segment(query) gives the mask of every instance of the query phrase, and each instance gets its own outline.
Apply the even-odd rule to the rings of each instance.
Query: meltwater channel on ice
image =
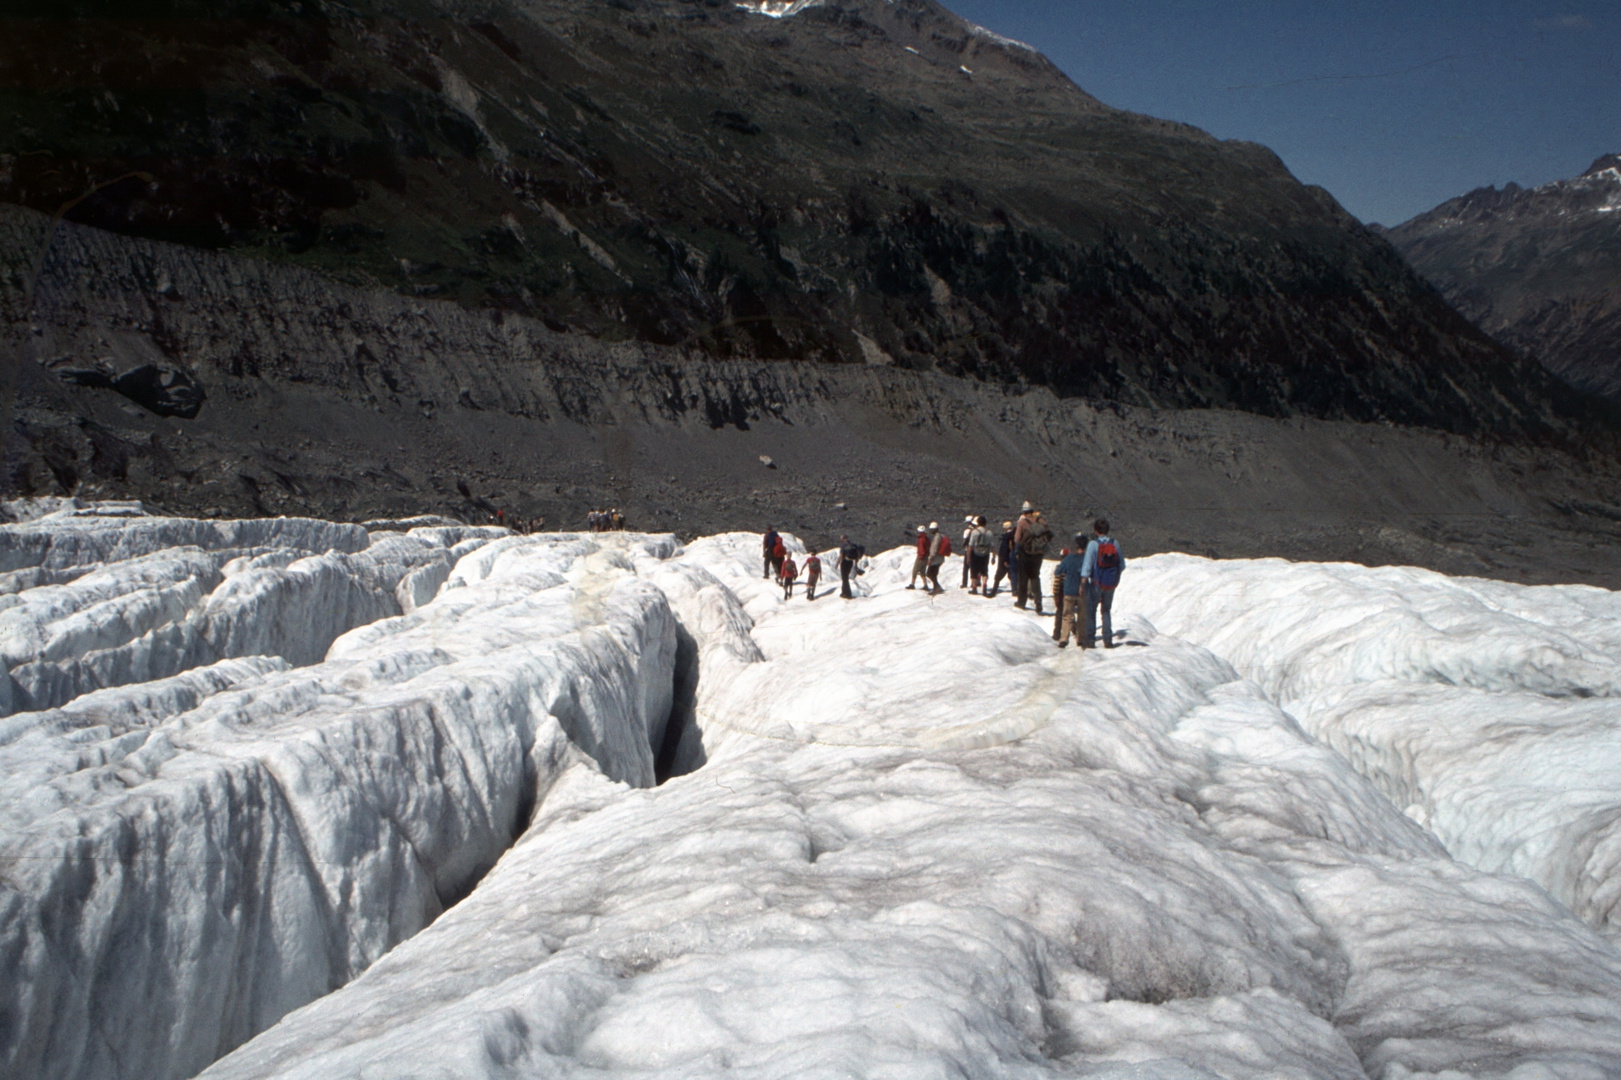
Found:
[[[136,503],[14,506],[34,519],[0,528],[0,649],[9,672],[0,720],[0,1076],[7,1078],[907,1078],[1596,1078],[1621,1076],[1621,599],[1599,588],[1515,586],[1406,569],[1158,556],[1132,560],[1115,609],[1121,648],[1058,651],[1046,620],[954,589],[935,599],[903,588],[908,551],[873,557],[854,600],[792,598],[760,577],[757,536],[511,535],[441,522],[199,521],[147,515]]]

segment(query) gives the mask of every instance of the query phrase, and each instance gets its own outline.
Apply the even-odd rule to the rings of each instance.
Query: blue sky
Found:
[[[944,0],[946,6],[975,22],[1038,47],[1083,88],[1110,105],[1194,124],[1220,137],[1259,141],[1276,150],[1299,179],[1324,186],[1359,219],[1392,225],[1478,186],[1516,181],[1526,186],[1579,174],[1600,154],[1621,151],[1621,2],[1512,3],[1495,0],[1320,2],[1269,0]]]

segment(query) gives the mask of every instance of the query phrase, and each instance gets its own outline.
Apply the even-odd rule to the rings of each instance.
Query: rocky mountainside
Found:
[[[52,238],[30,310],[14,275],[0,282],[10,353],[35,358],[18,366],[4,487],[22,494],[141,499],[157,510],[208,517],[317,514],[351,522],[432,512],[480,522],[496,510],[546,518],[549,528],[580,528],[588,508],[619,506],[635,527],[691,535],[774,523],[822,545],[846,531],[870,546],[904,542],[915,524],[974,512],[1008,518],[1025,497],[1046,506],[1059,529],[1079,528],[1100,512],[1118,523],[1135,553],[1170,549],[1225,556],[1266,555],[1428,566],[1453,573],[1621,586],[1621,474],[1606,454],[1458,437],[1432,430],[1303,418],[1275,419],[1229,410],[1166,410],[1058,397],[1047,388],[1011,386],[882,364],[706,358],[687,350],[634,341],[610,343],[552,329],[535,317],[339,284],[305,269],[65,225]],[[0,207],[0,251],[40,251],[50,223],[42,214]],[[242,357],[276,357],[274,370],[254,370]],[[188,377],[170,358],[197,357]]]
[[[839,0],[741,5],[700,0],[155,0],[113,8],[104,0],[24,1],[10,20],[0,127],[0,200],[116,232],[293,264],[352,285],[530,315],[571,342],[638,342],[701,358],[890,365],[1138,406],[1213,407],[1515,435],[1558,433],[1583,402],[1458,318],[1385,242],[1344,213],[1324,191],[1299,184],[1269,150],[1102,106],[1034,51],[965,22],[930,0]],[[185,381],[220,367],[243,379],[295,379],[298,362],[273,344],[230,354],[153,339]],[[74,361],[89,391],[131,375]],[[382,359],[359,343],[347,361],[381,380]],[[8,252],[23,278],[35,252]]]
[[[1621,155],[1611,154],[1596,161],[1582,176],[1525,190],[1512,182],[1502,189],[1484,187],[1449,201],[1389,231],[1387,235],[1418,270],[1434,283],[1460,312],[1508,346],[1534,358],[1577,387],[1621,400]]]

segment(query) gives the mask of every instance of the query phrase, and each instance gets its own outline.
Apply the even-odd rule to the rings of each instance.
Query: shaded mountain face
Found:
[[[1030,49],[971,26],[929,0],[851,0],[742,6],[710,0],[488,0],[476,6],[284,0],[149,3],[142,18],[99,18],[106,6],[68,2],[9,20],[0,129],[0,199],[123,233],[289,261],[354,284],[525,312],[576,335],[681,347],[712,358],[895,364],[1134,404],[1400,422],[1465,432],[1548,433],[1583,406],[1537,368],[1502,351],[1447,307],[1386,243],[1342,211],[1325,192],[1298,184],[1269,150],[1102,106]],[[281,360],[272,355],[235,358],[239,369],[274,378]]]
[[[1577,387],[1621,401],[1621,154],[1601,157],[1580,177],[1525,190],[1512,183],[1501,190],[1488,186],[1447,202],[1389,231],[1388,237],[1460,312],[1508,346],[1536,359]]]

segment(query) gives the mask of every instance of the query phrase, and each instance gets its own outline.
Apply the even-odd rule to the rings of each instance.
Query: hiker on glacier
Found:
[[[1053,536],[1052,530],[1046,524],[1040,511],[1035,509],[1027,502],[1015,531],[1015,547],[1019,564],[1019,579],[1016,589],[1016,608],[1026,609],[1028,598],[1033,594],[1036,615],[1043,614],[1043,608],[1040,576],[1041,566]]]
[[[1017,563],[1013,545],[1015,534],[1013,523],[1005,520],[1002,524],[1002,533],[998,539],[996,548],[997,568],[994,580],[987,595],[993,597],[998,594],[1001,582],[1005,578],[1009,579],[1010,590],[1017,591]]]
[[[971,562],[970,554],[971,550],[970,542],[976,523],[973,515],[967,515],[965,519],[964,529],[962,539],[962,548],[963,558],[960,588],[967,589],[970,584]]]
[[[927,573],[930,542],[926,526],[919,524],[916,530],[916,553],[909,582],[906,589],[915,589],[918,578],[923,576],[927,588]]]
[[[773,526],[768,524],[767,529],[762,539],[763,565],[763,577],[769,580],[780,571],[781,557],[777,553],[782,544],[780,536]]]
[[[965,564],[968,568],[968,579],[970,583],[970,593],[989,596],[987,582],[990,556],[994,540],[987,526],[987,519],[981,515],[976,518],[965,542]]]
[[[798,568],[790,554],[785,553],[784,557],[778,571],[779,578],[784,590],[784,600],[792,599],[794,585],[798,575]]]
[[[1106,519],[1100,518],[1094,522],[1095,537],[1087,545],[1080,574],[1085,582],[1085,635],[1082,641],[1082,648],[1094,648],[1097,612],[1101,609],[1103,642],[1105,648],[1115,648],[1111,618],[1112,603],[1126,562],[1117,544],[1110,535],[1110,524]]]
[[[807,600],[814,601],[821,573],[821,561],[818,555],[813,551],[807,555],[805,566],[806,580],[806,594]]]
[[[935,596],[945,591],[939,583],[938,576],[945,559],[951,555],[951,547],[949,537],[939,526],[937,522],[931,522],[928,528],[927,539],[927,566],[926,589]]]
[[[1075,534],[1073,548],[1065,548],[1063,556],[1055,567],[1053,579],[1054,602],[1061,615],[1053,635],[1060,648],[1067,647],[1072,636],[1085,648],[1090,646],[1080,633],[1080,614],[1083,601],[1087,540],[1084,534]]]
[[[849,537],[841,534],[838,566],[841,579],[841,597],[845,599],[853,598],[850,581],[852,574],[859,574],[858,564],[865,554],[864,547],[851,541]]]

